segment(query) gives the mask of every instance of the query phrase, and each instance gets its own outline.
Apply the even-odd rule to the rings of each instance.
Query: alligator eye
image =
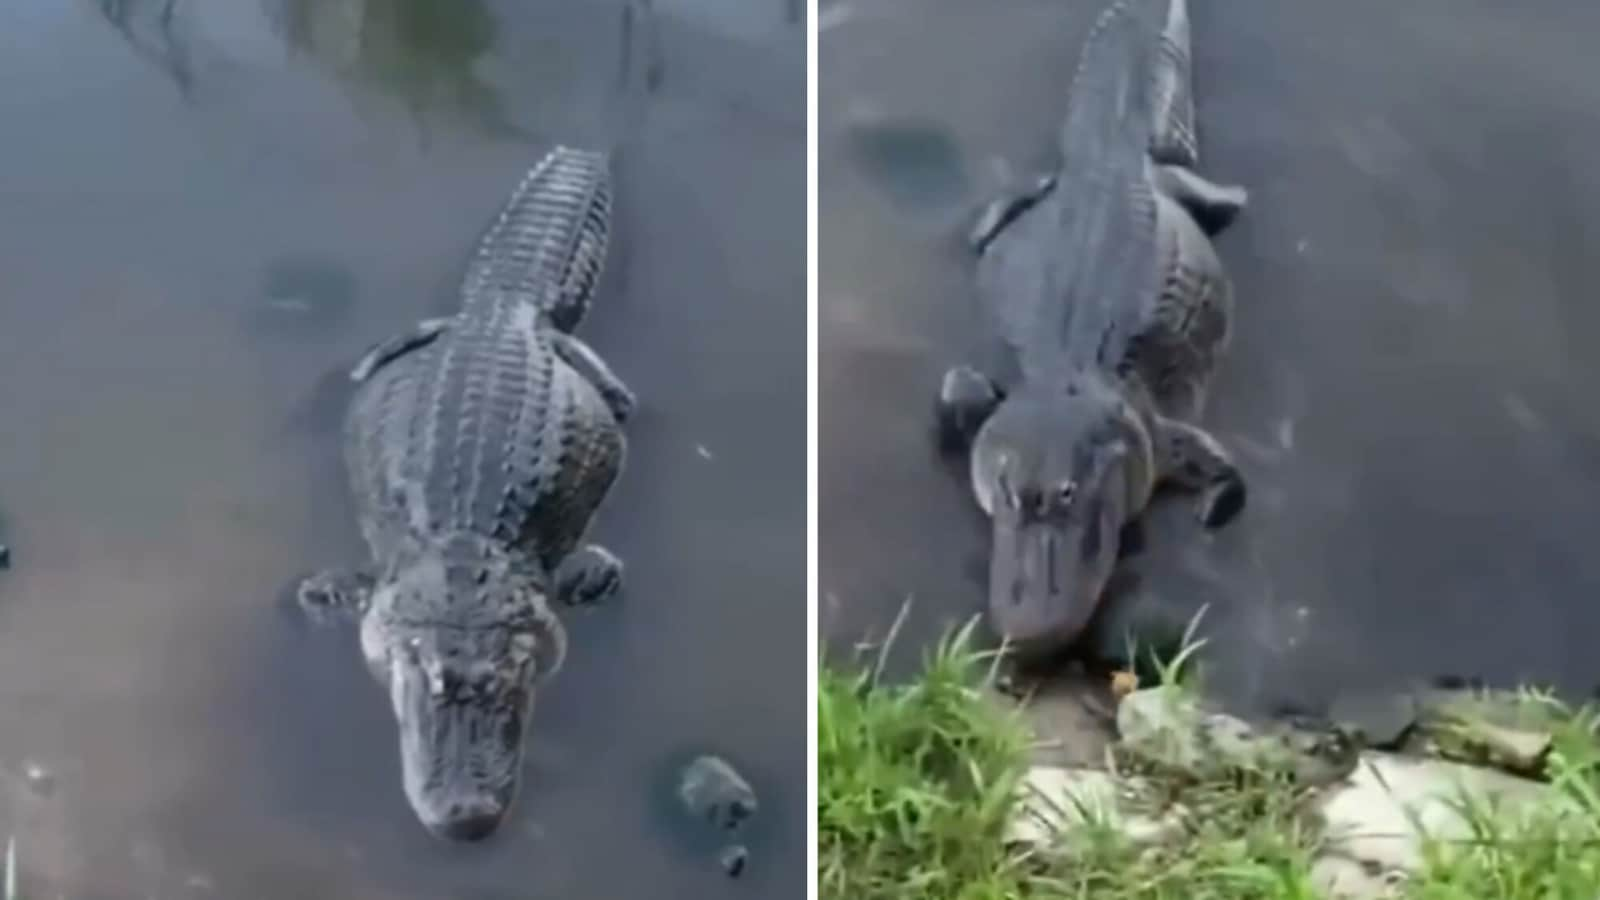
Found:
[[[1074,481],[1069,480],[1062,483],[1058,488],[1057,497],[1057,501],[1060,506],[1064,507],[1070,504],[1074,498],[1077,486]]]

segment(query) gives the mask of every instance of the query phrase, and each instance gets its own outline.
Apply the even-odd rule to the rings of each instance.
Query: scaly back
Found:
[[[1099,17],[1085,44],[1072,85],[1061,136],[1062,168],[1054,202],[1040,212],[1056,218],[1045,230],[1060,236],[1060,244],[1041,259],[1052,296],[1045,307],[1053,312],[1044,327],[1058,330],[1067,349],[1066,357],[1038,356],[1024,365],[1077,368],[1095,365],[1120,355],[1144,300],[1157,292],[1156,204],[1146,173],[1155,123],[1158,47],[1170,0],[1118,0]]]

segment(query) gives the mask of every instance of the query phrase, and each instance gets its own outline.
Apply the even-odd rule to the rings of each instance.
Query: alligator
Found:
[[[987,605],[991,627],[1021,654],[1067,650],[1088,626],[1119,558],[1132,548],[1138,522],[1158,485],[1197,492],[1200,522],[1211,529],[1234,519],[1245,505],[1245,481],[1226,448],[1198,424],[1211,376],[1229,341],[1233,291],[1210,240],[1232,222],[1248,201],[1243,188],[1214,184],[1195,172],[1199,157],[1194,120],[1186,0],[1116,0],[1093,25],[1071,82],[1056,171],[1004,192],[986,207],[970,234],[980,303],[993,321],[1002,353],[993,366],[959,365],[944,373],[936,416],[944,448],[966,454],[971,488],[993,527]]]
[[[344,456],[362,534],[373,561],[366,569],[317,572],[299,584],[300,604],[322,615],[346,613],[358,619],[362,652],[373,677],[388,691],[398,725],[404,792],[422,825],[441,839],[481,840],[495,831],[515,799],[536,686],[560,669],[567,638],[552,607],[600,602],[620,589],[624,565],[612,552],[583,540],[598,509],[621,474],[627,451],[622,427],[637,404],[634,395],[591,348],[575,335],[604,267],[610,223],[611,154],[557,147],[528,173],[481,241],[462,280],[460,309],[451,317],[432,319],[370,348],[350,372],[356,387],[344,423]]]

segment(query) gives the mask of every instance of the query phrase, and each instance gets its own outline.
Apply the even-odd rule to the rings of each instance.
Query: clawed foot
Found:
[[[1057,176],[1053,173],[1036,175],[1027,183],[1005,190],[983,207],[968,234],[967,242],[972,251],[981,255],[999,234],[1041,200],[1055,187]]]
[[[1247,496],[1246,485],[1238,470],[1232,470],[1204,488],[1201,494],[1198,515],[1200,523],[1207,529],[1219,528],[1231,522],[1245,508]]]
[[[370,347],[350,370],[349,379],[358,384],[366,381],[380,368],[408,353],[426,346],[438,338],[452,324],[452,319],[445,317],[422,320],[409,331],[383,340]]]
[[[1119,532],[1118,553],[1118,559],[1126,559],[1143,553],[1146,548],[1146,535],[1143,520],[1135,519],[1126,523]]]
[[[1191,170],[1180,166],[1165,166],[1158,170],[1157,178],[1163,190],[1187,210],[1206,235],[1214,237],[1230,226],[1248,204],[1248,192],[1242,186],[1217,184],[1202,177]]]
[[[937,416],[940,448],[947,452],[962,452],[969,448],[984,423],[1001,401],[1001,393],[993,381],[970,366],[958,366],[947,371],[943,378],[937,403]]]
[[[598,545],[590,544],[578,549],[560,564],[556,575],[557,599],[566,606],[591,606],[606,602],[616,596],[621,591],[624,565],[615,554]]]
[[[618,424],[624,424],[632,417],[638,406],[638,397],[618,380],[609,385],[601,386],[601,396],[611,411]]]
[[[1186,489],[1199,492],[1198,519],[1208,529],[1218,528],[1232,521],[1245,508],[1247,493],[1244,476],[1231,456],[1216,438],[1197,426],[1169,419],[1157,419],[1157,460],[1162,480]]]
[[[552,335],[552,346],[560,357],[594,386],[618,423],[623,424],[631,418],[638,405],[637,396],[631,391],[596,352],[580,339],[568,334],[558,332]]]
[[[299,583],[295,591],[296,604],[313,622],[321,624],[358,617],[365,607],[374,585],[374,579],[366,573],[341,570],[330,570],[309,575]]]

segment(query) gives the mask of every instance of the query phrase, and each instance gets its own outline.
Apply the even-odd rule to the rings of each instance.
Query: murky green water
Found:
[[[244,0],[70,3],[24,0],[0,7],[0,440],[0,507],[17,564],[0,582],[0,827],[16,833],[30,896],[458,898],[803,895],[804,875],[804,408],[804,36],[779,4],[657,3],[664,77],[623,163],[615,263],[585,331],[646,403],[631,432],[631,466],[602,516],[598,535],[628,560],[631,586],[623,603],[574,618],[568,666],[540,699],[525,791],[513,821],[487,846],[445,846],[425,836],[404,805],[389,715],[348,634],[307,632],[279,604],[279,591],[298,573],[360,553],[318,384],[367,345],[438,307],[478,233],[525,168],[554,141],[605,142],[618,131],[619,7],[612,3]],[[719,751],[743,767],[763,797],[744,880],[731,882],[663,799],[674,763],[697,750]],[[32,760],[54,773],[49,791],[28,789],[19,773]]]

